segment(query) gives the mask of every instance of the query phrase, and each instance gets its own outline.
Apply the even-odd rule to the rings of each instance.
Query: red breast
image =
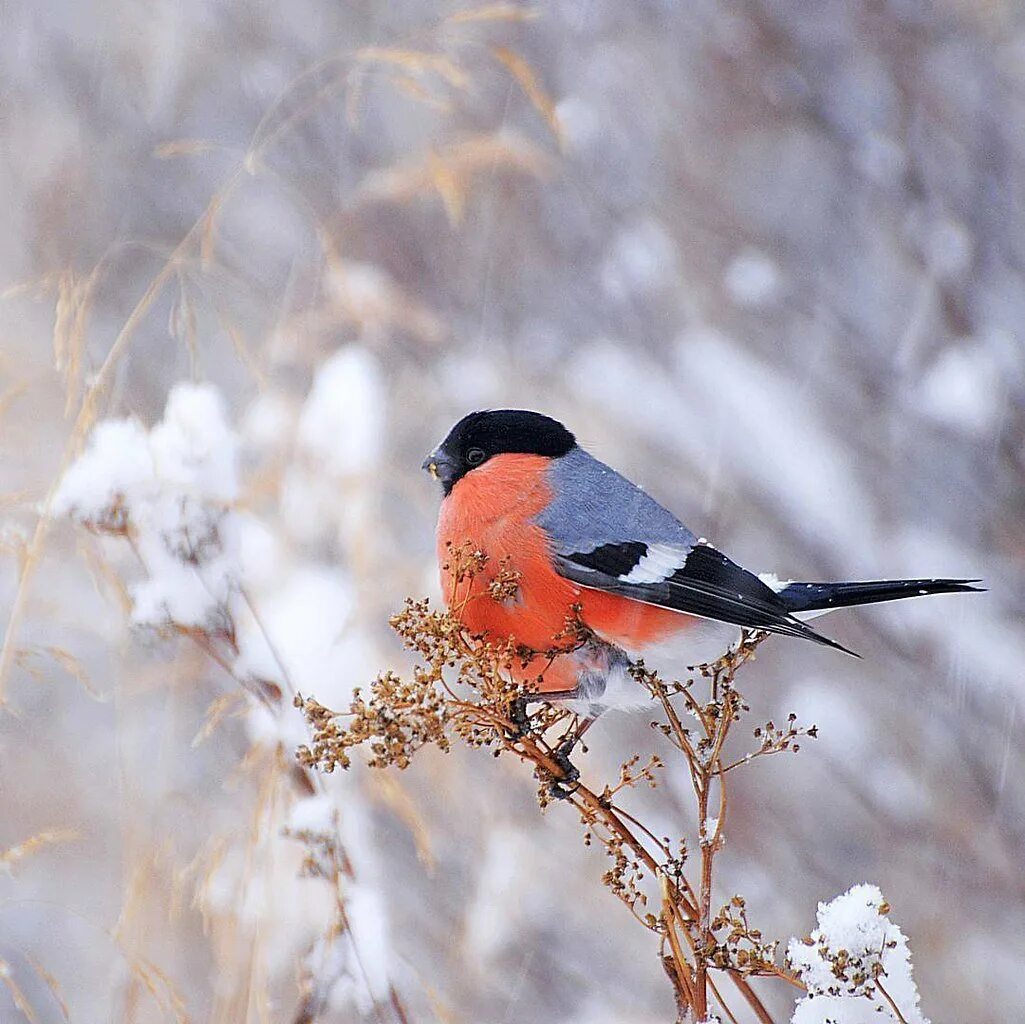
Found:
[[[486,633],[498,640],[510,638],[539,652],[553,647],[553,638],[563,631],[574,604],[580,604],[582,621],[603,638],[634,652],[692,625],[692,617],[581,586],[562,578],[554,569],[546,535],[534,520],[553,498],[546,471],[552,460],[543,456],[505,453],[496,456],[458,481],[440,508],[437,538],[442,590],[448,607],[472,633]],[[572,659],[558,658],[547,668],[547,659],[537,659],[519,676],[546,691],[574,688]],[[473,577],[455,582],[452,550],[468,542],[488,556],[484,570]],[[497,601],[487,589],[504,564],[520,575],[517,597]]]

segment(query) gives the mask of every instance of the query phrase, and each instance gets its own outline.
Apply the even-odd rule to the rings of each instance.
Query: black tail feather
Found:
[[[798,636],[838,651],[858,659],[860,659],[861,655],[837,642],[812,629],[807,624],[801,623],[805,627],[802,631],[786,632],[781,635]],[[773,630],[773,632],[783,632],[778,630]]]
[[[896,600],[913,597],[947,593],[978,592],[986,589],[972,585],[982,580],[934,579],[911,580],[817,583],[791,582],[777,593],[789,612],[798,613]]]

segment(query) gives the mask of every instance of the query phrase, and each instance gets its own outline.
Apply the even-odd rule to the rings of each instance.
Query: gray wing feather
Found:
[[[637,486],[580,448],[575,448],[570,453],[554,461],[550,470],[555,499],[537,518],[559,554],[587,553],[605,545],[626,542],[675,546],[685,552],[694,546],[698,539],[667,510]]]

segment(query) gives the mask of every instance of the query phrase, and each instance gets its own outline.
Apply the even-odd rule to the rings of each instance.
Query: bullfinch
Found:
[[[440,482],[444,493],[436,534],[445,602],[468,631],[544,653],[565,646],[565,655],[540,654],[516,670],[519,679],[543,699],[572,701],[574,709],[592,719],[608,707],[642,707],[651,698],[629,672],[636,658],[668,678],[677,678],[686,667],[714,661],[740,639],[741,630],[760,630],[802,639],[852,654],[808,625],[804,619],[833,609],[922,595],[974,591],[977,580],[936,579],[819,583],[782,581],[745,570],[683,524],[643,490],[581,448],[568,428],[548,416],[525,410],[476,411],[462,418],[424,461],[423,468]],[[471,577],[459,572],[453,552],[468,544],[485,555],[484,569]],[[566,622],[576,614],[592,639],[584,644],[566,639]],[[503,569],[514,573],[516,591],[499,593],[489,586]]]

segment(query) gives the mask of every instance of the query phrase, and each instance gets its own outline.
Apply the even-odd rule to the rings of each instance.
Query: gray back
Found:
[[[688,549],[696,543],[696,537],[667,510],[637,486],[577,446],[563,457],[554,460],[548,471],[555,496],[551,504],[535,519],[551,538],[555,551],[562,554],[590,552],[604,545],[634,541],[649,544],[666,544]]]

